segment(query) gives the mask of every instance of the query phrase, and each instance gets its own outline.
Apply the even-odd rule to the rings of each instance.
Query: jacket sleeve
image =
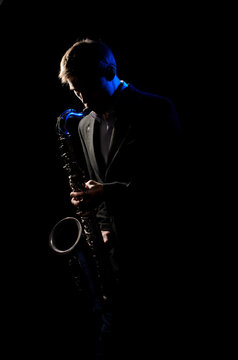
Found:
[[[96,214],[97,219],[101,230],[113,231],[112,230],[112,218],[109,213],[107,206],[105,202],[102,202],[97,209]]]
[[[133,194],[135,193],[135,183],[132,181],[128,183],[120,182],[118,182],[104,183],[103,187],[104,191],[104,195],[105,201],[109,214],[115,214],[122,209],[125,205],[126,203],[128,207],[133,198]]]

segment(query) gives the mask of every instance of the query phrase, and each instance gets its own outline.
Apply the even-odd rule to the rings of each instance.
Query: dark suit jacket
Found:
[[[102,229],[113,229],[117,239],[117,247],[123,243],[131,244],[133,250],[135,238],[142,235],[142,228],[148,228],[148,222],[151,218],[152,209],[156,218],[162,212],[161,222],[163,223],[165,217],[171,217],[174,210],[170,206],[175,194],[179,192],[177,184],[178,179],[174,177],[178,169],[178,142],[181,134],[181,130],[176,111],[172,102],[164,97],[139,91],[131,85],[122,91],[115,107],[117,118],[112,136],[107,166],[103,164],[97,142],[97,122],[92,111],[79,122],[79,132],[90,178],[104,183],[105,202],[98,210],[98,217]],[[153,182],[156,192],[149,190]]]

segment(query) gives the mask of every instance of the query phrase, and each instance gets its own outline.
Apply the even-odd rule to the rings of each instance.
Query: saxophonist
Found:
[[[90,111],[80,120],[78,128],[78,140],[83,150],[89,176],[86,186],[86,192],[74,191],[70,193],[71,202],[77,209],[79,215],[83,215],[85,207],[95,209],[105,246],[110,254],[111,270],[115,277],[117,286],[111,306],[103,315],[97,341],[95,359],[119,359],[119,350],[131,349],[132,355],[137,346],[129,336],[131,331],[137,333],[136,342],[142,339],[146,331],[146,313],[151,310],[144,303],[148,296],[151,300],[151,305],[155,306],[154,278],[147,275],[154,272],[153,265],[158,262],[153,249],[158,245],[161,249],[159,263],[162,258],[167,256],[167,251],[163,251],[166,240],[172,238],[178,215],[179,171],[179,150],[181,134],[181,128],[175,107],[172,101],[166,97],[142,91],[119,77],[116,61],[111,49],[103,42],[86,38],[76,42],[67,50],[61,59],[59,77],[62,84],[67,84],[69,88]]]

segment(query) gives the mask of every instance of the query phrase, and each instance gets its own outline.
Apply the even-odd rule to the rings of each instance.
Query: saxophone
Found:
[[[67,255],[69,259],[68,262],[72,271],[73,277],[78,286],[83,275],[86,280],[87,286],[95,309],[100,309],[111,300],[112,280],[109,269],[110,265],[109,257],[108,257],[94,210],[89,209],[85,209],[83,215],[71,216],[66,217],[57,222],[51,231],[49,238],[49,244],[51,249],[58,254]],[[88,108],[81,112],[77,112],[73,109],[68,109],[57,118],[56,130],[59,147],[60,156],[63,162],[63,167],[67,174],[69,185],[72,191],[86,191],[85,187],[86,177],[85,173],[79,162],[73,144],[72,137],[76,130],[80,119],[88,113]]]

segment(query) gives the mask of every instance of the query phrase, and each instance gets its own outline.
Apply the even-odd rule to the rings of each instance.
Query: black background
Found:
[[[60,59],[66,50],[78,39],[85,37],[100,38],[111,47],[117,60],[119,77],[142,90],[153,92],[169,97],[174,103],[185,132],[192,136],[197,131],[198,117],[197,110],[201,104],[199,84],[203,75],[203,63],[207,58],[207,46],[212,34],[205,31],[209,28],[210,14],[207,8],[173,2],[140,2],[132,3],[114,2],[110,3],[69,1],[56,2],[42,1],[17,1],[5,0],[0,7],[1,57],[1,133],[2,223],[3,274],[4,292],[8,317],[5,333],[17,339],[22,335],[26,335],[27,341],[20,344],[22,353],[30,351],[27,346],[30,342],[36,344],[35,348],[42,352],[50,344],[48,351],[65,350],[75,334],[72,330],[84,312],[79,306],[79,300],[71,283],[64,261],[55,257],[50,251],[48,245],[48,237],[53,225],[71,210],[68,193],[58,159],[55,143],[55,124],[57,116],[68,108],[78,106],[77,98],[59,83],[58,76]],[[84,331],[79,324],[79,332]]]

